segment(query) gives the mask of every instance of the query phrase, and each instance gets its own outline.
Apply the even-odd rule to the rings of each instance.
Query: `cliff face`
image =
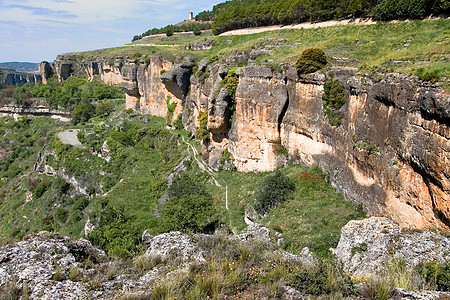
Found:
[[[25,73],[19,73],[15,71],[7,69],[0,69],[0,83],[3,83],[7,85],[16,85],[28,83],[37,83],[41,81],[42,79],[40,75],[29,74]]]
[[[324,112],[322,98],[325,82],[331,79],[319,72],[299,77],[293,68],[280,72],[274,72],[270,67],[256,66],[238,68],[236,73],[239,77],[235,100],[236,114],[231,118],[233,101],[227,89],[221,84],[231,66],[198,64],[198,71],[209,75],[200,80],[198,74],[191,76],[192,65],[176,65],[157,57],[150,57],[149,61],[138,65],[130,61],[112,66],[101,62],[91,63],[85,70],[91,78],[98,73],[105,82],[121,84],[127,94],[126,108],[132,108],[137,112],[165,117],[169,115],[168,104],[175,102],[176,106],[172,113],[174,118],[183,111],[183,123],[187,129],[194,131],[199,127],[198,116],[200,112],[208,111],[208,129],[211,133],[210,140],[203,143],[203,154],[208,157],[210,165],[217,170],[220,166],[220,158],[226,147],[233,156],[235,165],[239,171],[264,171],[271,170],[289,161],[299,162],[310,166],[317,165],[328,171],[331,179],[336,188],[352,201],[362,204],[370,214],[388,216],[402,226],[416,228],[450,228],[450,97],[435,85],[397,74],[390,74],[378,81],[355,75],[356,70],[343,68],[333,68],[334,78],[344,86],[346,103],[336,112],[343,117],[341,126],[332,126]]]

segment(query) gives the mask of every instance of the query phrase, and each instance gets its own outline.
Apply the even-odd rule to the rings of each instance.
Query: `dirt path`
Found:
[[[193,153],[193,156],[200,169],[206,172],[210,175],[214,182],[216,186],[221,187],[223,186],[216,180],[215,176],[215,172],[205,163],[201,160],[200,161],[197,157],[199,154],[196,148],[188,142],[186,141],[184,136],[181,136],[183,140],[183,142],[189,146]],[[228,187],[225,181],[224,180],[225,188],[225,204],[226,210],[229,210],[228,205]]]
[[[77,136],[78,132],[81,130],[79,129],[68,129],[68,130],[58,133],[58,137],[61,141],[62,143],[70,145],[77,147],[83,147],[82,143],[79,140]]]
[[[377,23],[370,19],[356,19],[352,20],[348,19],[347,20],[335,21],[330,21],[315,23],[304,23],[293,25],[282,26],[280,25],[264,27],[251,28],[234,30],[222,33],[220,36],[241,35],[251,34],[269,31],[273,31],[277,30],[288,29],[314,28],[335,26],[344,25],[372,25]]]
[[[158,44],[150,43],[146,43],[144,44],[126,44],[125,46],[131,47],[140,46],[151,46],[168,47],[177,47],[181,46],[179,44],[171,45]]]

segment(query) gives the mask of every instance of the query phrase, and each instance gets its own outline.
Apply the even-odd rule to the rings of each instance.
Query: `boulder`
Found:
[[[184,261],[196,261],[200,263],[206,262],[203,251],[199,248],[197,244],[193,242],[189,236],[180,232],[171,232],[156,236],[150,239],[146,239],[147,250],[145,254],[146,255],[151,257],[160,256],[164,259],[180,259]]]
[[[48,62],[47,61],[43,61],[38,64],[38,66],[39,72],[41,76],[43,84],[45,84],[47,83],[47,79],[52,76],[53,72],[52,73],[52,68]]]
[[[230,114],[229,105],[231,102],[231,98],[229,92],[226,88],[222,88],[218,94],[217,98],[213,97],[209,99],[209,103],[208,105],[211,109],[208,116],[208,121],[207,128],[211,133],[216,134],[225,133],[228,129]]]
[[[395,257],[405,261],[408,267],[414,267],[420,264],[434,261],[438,261],[441,265],[450,260],[450,239],[435,233],[428,231],[411,231],[405,230],[396,224],[386,218],[380,217],[370,217],[372,218],[358,221],[351,221],[342,228],[341,237],[336,250],[336,256],[343,264],[345,271],[354,276],[369,277],[373,275],[382,275],[386,270],[386,264]]]
[[[189,88],[190,82],[190,78],[192,71],[191,66],[178,65],[167,71],[161,74],[160,78],[163,83],[167,89],[169,91],[177,97],[177,98],[182,99],[186,96]]]
[[[73,71],[72,68],[72,64],[69,62],[67,61],[57,60],[53,63],[53,67],[54,73],[56,73],[59,82],[65,81],[66,79],[70,77]]]

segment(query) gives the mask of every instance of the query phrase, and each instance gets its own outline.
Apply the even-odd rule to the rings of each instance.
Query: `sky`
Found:
[[[120,46],[130,42],[133,37],[155,27],[159,28],[167,25],[174,24],[187,19],[190,11],[194,12],[194,16],[198,13],[205,10],[211,10],[214,5],[225,1],[223,0],[200,0],[196,1],[186,0],[29,0],[0,0],[0,62],[8,62],[13,61],[28,62],[53,61],[58,54]]]

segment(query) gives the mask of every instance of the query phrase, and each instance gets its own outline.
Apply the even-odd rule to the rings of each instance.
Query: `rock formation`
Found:
[[[381,218],[373,217],[368,219],[359,221],[351,221],[342,228],[340,240],[336,250],[336,256],[343,264],[345,271],[354,276],[367,277],[375,275],[384,275],[388,264],[391,260],[395,259],[404,260],[407,266],[413,268],[421,264],[436,261],[440,264],[444,264],[450,260],[450,239],[429,231],[416,232],[410,231],[405,231],[400,227],[386,218]]]
[[[380,80],[375,80],[350,68],[332,68],[333,78],[325,76],[322,72],[299,76],[294,68],[289,68],[284,71],[275,71],[269,66],[251,66],[238,68],[236,73],[239,77],[235,101],[236,109],[235,116],[231,117],[229,91],[223,88],[222,81],[230,69],[249,57],[247,53],[241,53],[227,59],[227,65],[199,63],[196,73],[191,75],[191,64],[176,64],[153,55],[138,64],[128,59],[116,59],[113,66],[103,61],[87,63],[87,74],[94,77],[97,65],[100,76],[105,82],[121,83],[126,93],[126,108],[132,108],[137,112],[165,117],[169,117],[168,104],[176,103],[172,121],[183,111],[183,125],[189,130],[194,131],[199,128],[198,116],[200,112],[208,112],[208,129],[211,133],[210,139],[204,142],[203,152],[214,169],[218,169],[223,150],[227,148],[234,158],[235,165],[239,171],[263,171],[272,170],[290,160],[310,166],[317,165],[329,172],[332,183],[347,198],[357,203],[361,203],[370,214],[389,217],[402,226],[413,228],[450,228],[450,128],[450,97],[435,84],[398,74],[387,74]],[[338,126],[333,126],[324,110],[322,100],[324,85],[329,80],[337,80],[344,87],[346,103],[336,112],[342,121]]]
[[[53,73],[52,67],[50,65],[47,61],[43,61],[38,64],[39,72],[42,78],[42,82],[43,84],[47,84],[47,80]]]
[[[42,79],[40,75],[31,74],[25,73],[20,73],[12,70],[6,69],[1,69],[0,74],[0,83],[4,83],[6,85],[18,85],[28,83],[38,83],[42,81]]]

